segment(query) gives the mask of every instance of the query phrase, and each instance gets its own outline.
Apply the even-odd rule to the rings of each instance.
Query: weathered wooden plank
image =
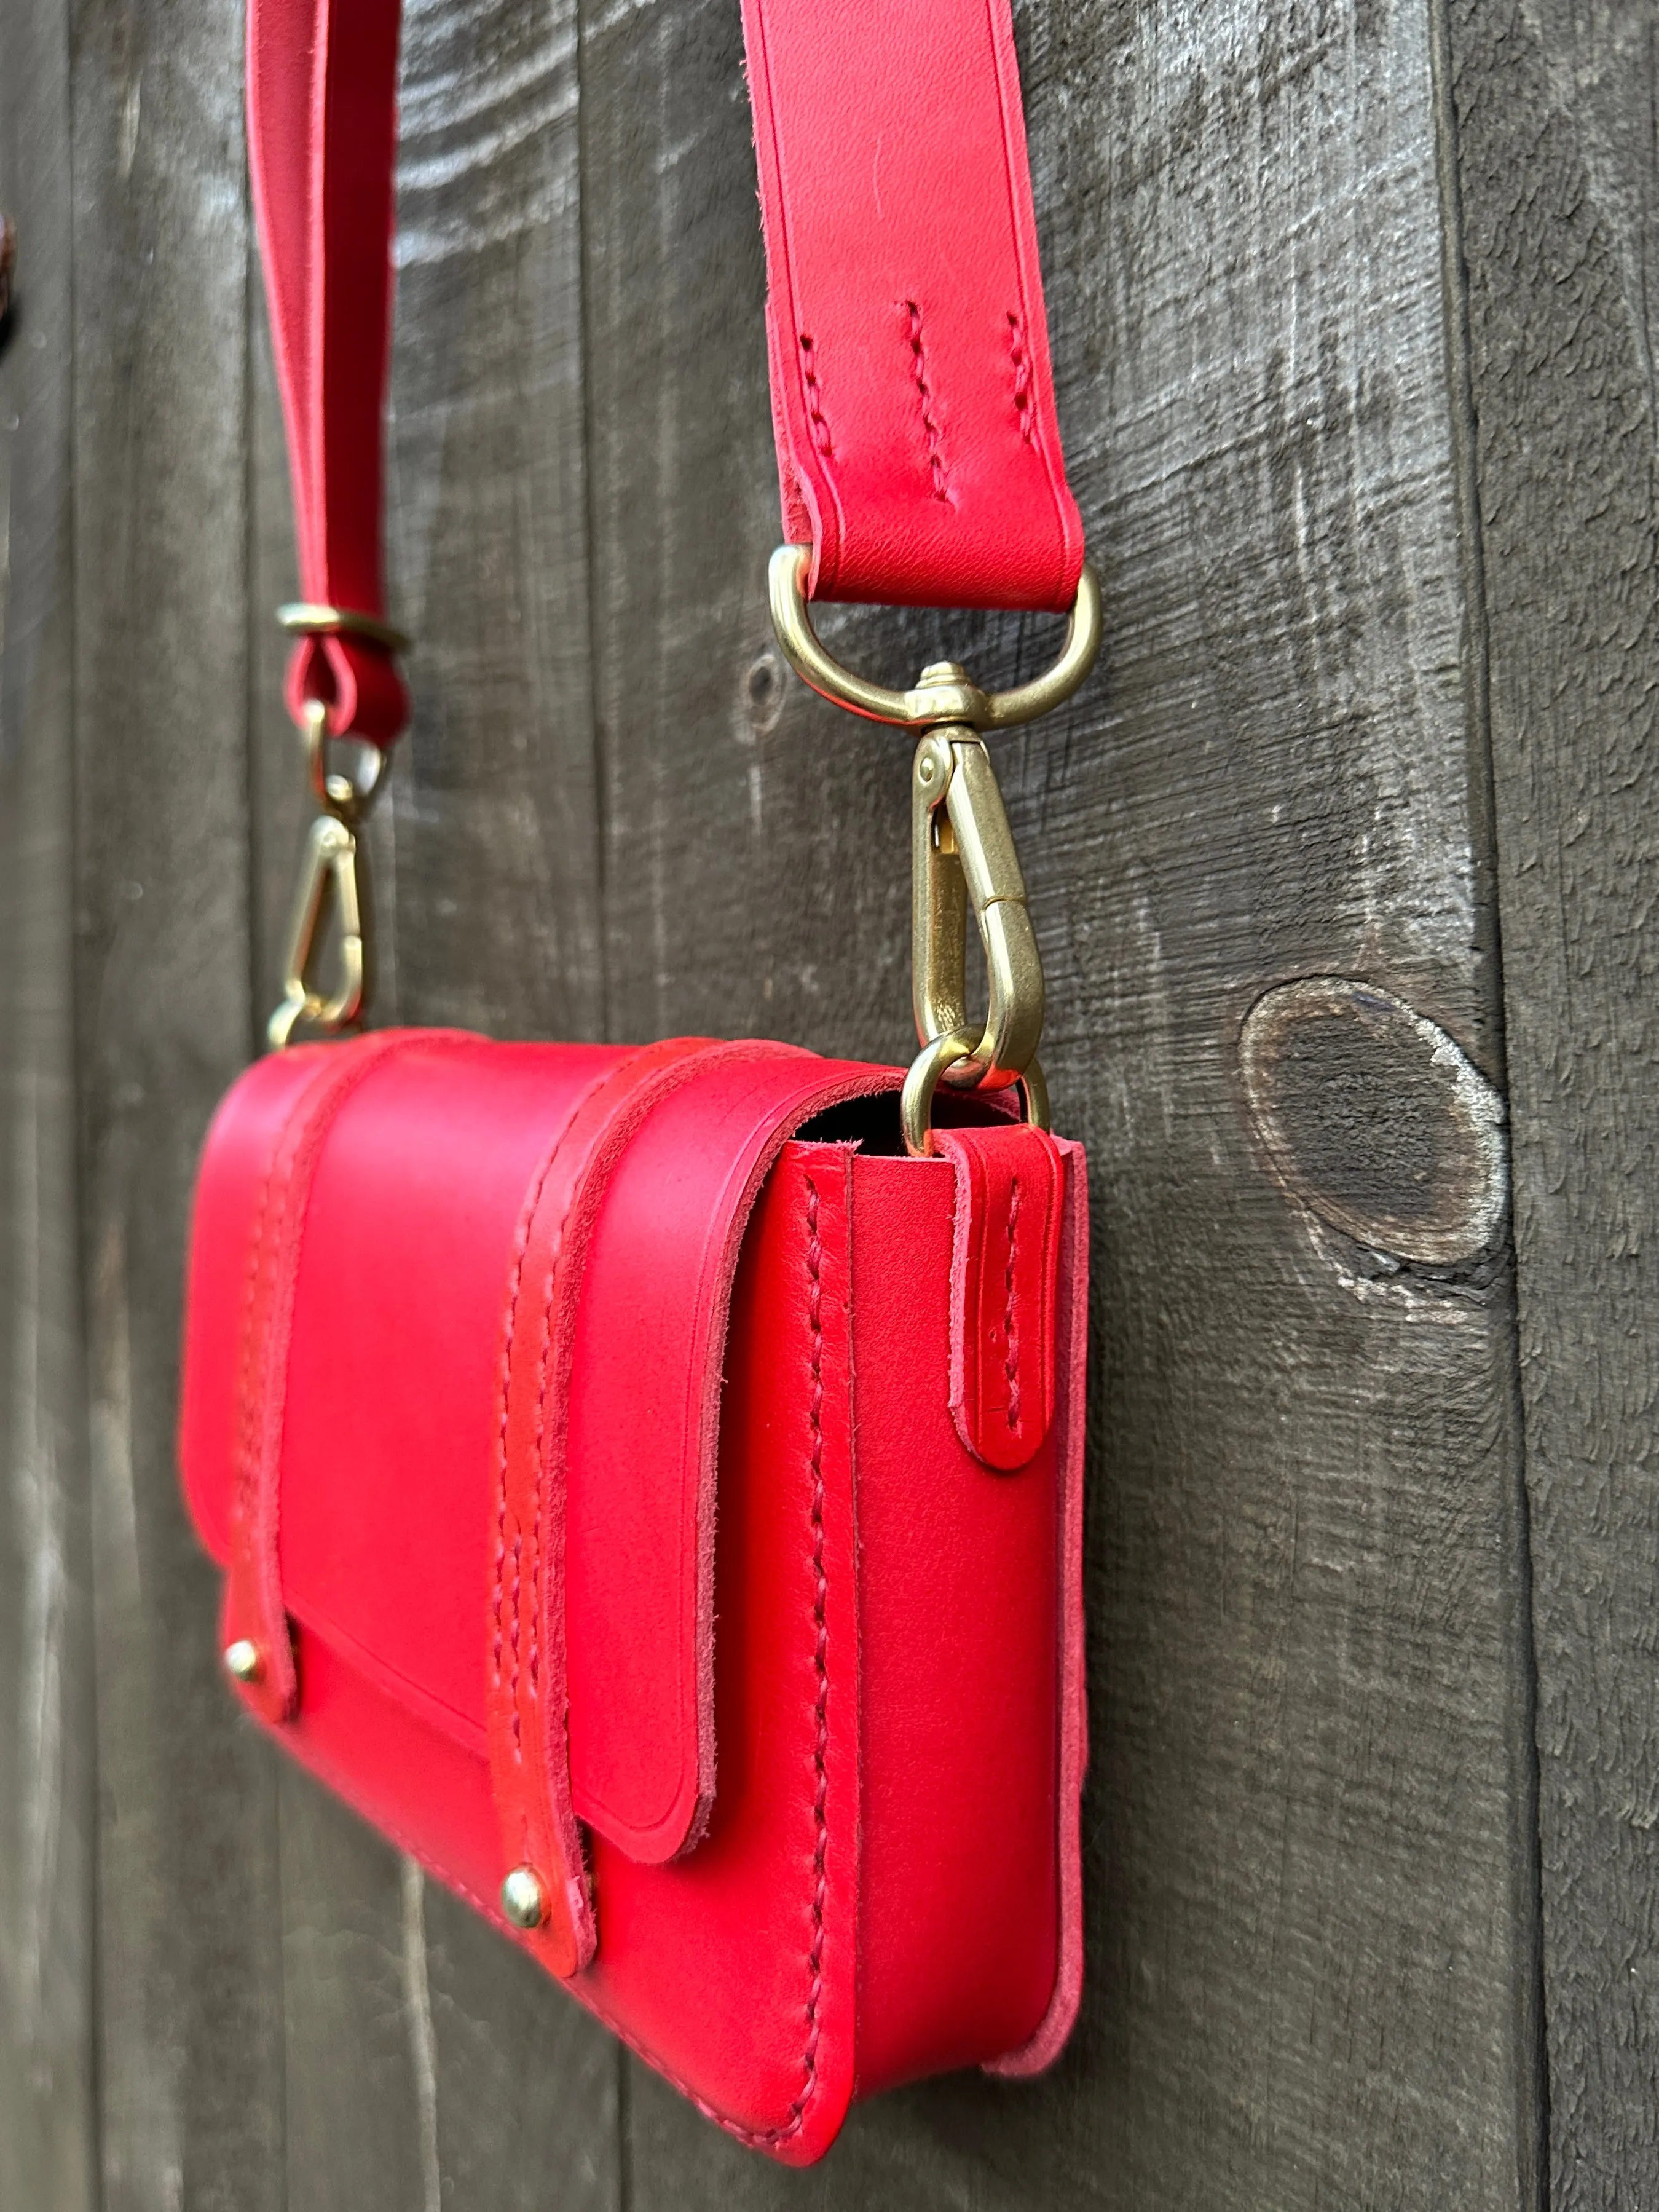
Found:
[[[1659,1311],[1659,1037],[1653,990],[1659,957],[1650,888],[1659,853],[1659,417],[1653,365],[1659,340],[1659,59],[1652,9],[1638,0],[1472,7],[1450,11],[1491,689],[1492,744],[1515,1142],[1516,1234],[1537,1666],[1553,2204],[1576,2212],[1659,2200],[1659,1879],[1652,1839],[1659,1802],[1653,1622],[1659,1529],[1653,1447]]]
[[[568,4],[439,6],[406,8],[402,71],[398,267],[388,471],[389,589],[394,615],[418,637],[410,669],[416,712],[370,837],[380,960],[376,1019],[458,1024],[505,1036],[599,1034],[601,1017],[592,732],[589,704],[574,24]],[[436,2212],[439,2203],[605,2208],[617,2202],[617,2058],[607,2037],[477,1919],[298,1773],[283,1773],[282,1806],[289,2203],[295,2212]],[[256,310],[254,690],[258,1006],[274,1001],[306,798],[294,735],[280,703],[282,644],[269,611],[293,591],[292,538],[281,433],[262,319]]]
[[[434,2064],[437,2136],[447,2204],[500,2208],[505,2212],[625,2212],[618,2129],[618,2058],[612,2039],[538,1969],[504,1944],[461,1902],[431,1883],[424,1892],[424,1919]]]
[[[0,332],[0,2204],[89,2212],[98,2193],[93,2077],[91,1657],[86,1510],[87,1462],[74,1128],[70,456],[70,203],[67,10],[10,0],[0,11],[0,202],[22,242],[17,307]]]
[[[76,11],[74,54],[76,885],[81,929],[76,971],[88,1349],[94,1444],[93,1512],[99,1781],[100,2087],[104,2201],[112,2209],[225,2204],[276,2212],[283,2201],[280,1960],[273,1765],[224,1695],[215,1651],[216,1581],[187,1528],[177,1492],[173,1441],[183,1236],[195,1156],[211,1105],[247,1052],[245,283],[248,259],[240,143],[240,28],[233,15],[91,3]]]
[[[391,586],[400,617],[421,641],[410,665],[418,702],[389,809],[397,881],[383,903],[395,921],[395,972],[383,1018],[458,1022],[503,1035],[597,1036],[601,1018],[595,785],[589,656],[574,0],[480,0],[465,10],[419,0],[406,10],[399,170],[398,312],[392,385]]]
[[[1532,2203],[1537,2164],[1530,1776],[1510,1293],[1491,1257],[1437,1273],[1369,1254],[1283,1195],[1251,1139],[1237,1041],[1255,997],[1297,974],[1344,974],[1394,990],[1495,1066],[1495,982],[1483,957],[1459,512],[1442,297],[1443,239],[1430,18],[1418,4],[1298,9],[1255,5],[1025,10],[1020,24],[1068,453],[1109,590],[1110,665],[1066,720],[999,749],[1052,971],[1049,1069],[1063,1122],[1091,1143],[1097,1188],[1097,1394],[1090,1548],[1096,1748],[1089,1817],[1091,1984],[1075,2048],[1047,2085],[1012,2092],[963,2077],[872,2106],[817,2177],[792,2180],[722,2142],[642,2071],[630,2077],[630,2172],[640,2208],[766,2203],[1186,2206]],[[766,644],[760,573],[775,532],[759,319],[761,282],[735,25],[710,5],[591,9],[583,50],[598,685],[606,781],[609,1017],[614,1033],[756,1027],[886,1057],[905,1049],[902,748],[751,673]],[[1331,1036],[1305,1130],[1327,1175],[1399,1213],[1446,1135],[1414,1068],[1357,1016]],[[852,615],[837,629],[846,653],[891,678],[934,647],[932,623]],[[953,632],[993,676],[1040,648],[1036,625],[971,623]]]

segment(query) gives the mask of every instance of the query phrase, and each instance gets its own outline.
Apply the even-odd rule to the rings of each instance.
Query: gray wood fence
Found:
[[[0,2212],[691,2212],[769,2205],[1287,2212],[1659,2206],[1659,19],[1645,0],[1041,0],[1018,9],[1064,434],[1109,613],[1103,671],[1068,711],[999,751],[1051,972],[1048,1065],[1060,1123],[1091,1146],[1097,1246],[1089,1544],[1094,1755],[1086,1819],[1090,1986],[1074,2045],[1041,2085],[952,2079],[877,2102],[813,2174],[787,2175],[727,2143],[480,1924],[253,1738],[216,1678],[214,1583],[177,1501],[173,1441],[182,1230],[197,1146],[270,1004],[302,809],[270,610],[292,587],[283,460],[251,247],[231,0],[0,0],[0,196],[20,248],[0,392]],[[906,1052],[906,744],[804,694],[769,643],[762,570],[776,534],[754,182],[735,0],[409,0],[390,477],[392,605],[417,635],[415,721],[374,830],[386,1018],[571,1038],[759,1031],[885,1060]],[[854,611],[830,630],[846,658],[896,681],[946,647],[1000,680],[1047,647],[1043,624]],[[1494,1239],[1480,1228],[1479,1099],[1391,999],[1451,1036],[1508,1103],[1515,1202]],[[1366,988],[1295,996],[1255,1060],[1240,1044],[1263,992],[1312,975]]]

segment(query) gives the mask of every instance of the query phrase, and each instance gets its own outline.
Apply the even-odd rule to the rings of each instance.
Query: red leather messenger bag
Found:
[[[770,583],[783,649],[807,681],[853,710],[913,731],[917,1057],[908,1074],[772,1042],[678,1038],[643,1047],[501,1043],[451,1030],[363,1031],[358,826],[407,709],[380,578],[380,481],[394,156],[398,0],[251,0],[248,54],[251,162],[289,444],[302,586],[288,690],[318,794],[273,1048],[228,1095],[205,1146],[192,1228],[181,1437],[185,1488],[204,1542],[224,1566],[223,1658],[246,1708],[304,1763],[500,1929],[743,2142],[798,2163],[823,2154],[854,2098],[944,2068],[1035,2072],[1065,2043],[1082,1978],[1079,1820],[1085,1734],[1080,1583],[1087,1218],[1081,1151],[1050,1134],[1039,1069],[1042,972],[983,732],[1039,714],[1082,680],[1098,639],[1098,600],[1060,454],[1007,0],[744,0],[768,264],[769,351],[787,538]],[[807,604],[826,599],[1070,611],[1066,647],[1047,677],[992,697],[948,664],[894,693],[840,669],[813,636]],[[970,905],[985,946],[990,1012],[969,1022],[963,937]],[[315,981],[331,910],[338,976]]]

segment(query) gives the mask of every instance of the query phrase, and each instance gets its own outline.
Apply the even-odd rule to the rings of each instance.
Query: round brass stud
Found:
[[[234,1680],[248,1686],[256,1684],[264,1677],[264,1658],[259,1646],[251,1639],[240,1638],[229,1644],[222,1653],[222,1662],[227,1671]]]
[[[524,1864],[511,1870],[503,1881],[500,1893],[502,1912],[512,1925],[526,1932],[541,1925],[547,1914],[547,1899],[542,1881],[532,1867]]]

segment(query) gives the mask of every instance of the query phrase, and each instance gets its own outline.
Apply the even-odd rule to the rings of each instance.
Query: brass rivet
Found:
[[[541,1880],[532,1868],[525,1864],[511,1870],[501,1883],[501,1901],[504,1915],[513,1925],[527,1932],[539,1926],[546,1917],[547,1901]]]
[[[264,1659],[259,1646],[251,1639],[240,1638],[228,1645],[222,1655],[222,1661],[228,1673],[239,1682],[249,1686],[256,1684],[262,1679],[264,1672]]]
[[[967,680],[964,666],[951,661],[943,661],[925,666],[920,673],[919,686],[928,687],[961,684]]]

